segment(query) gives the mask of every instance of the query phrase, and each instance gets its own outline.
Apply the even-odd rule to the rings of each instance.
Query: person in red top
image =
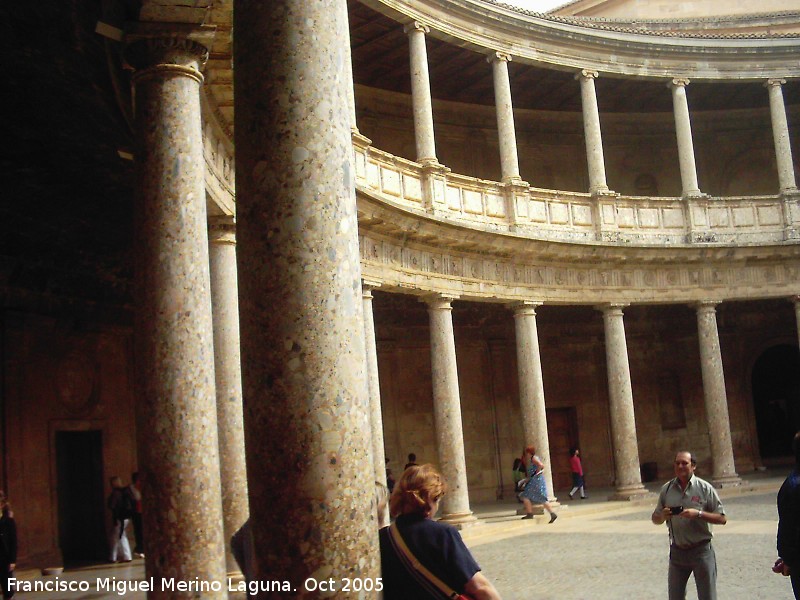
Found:
[[[577,447],[570,450],[570,463],[573,480],[573,487],[569,494],[570,499],[572,499],[576,491],[580,490],[580,495],[581,499],[587,498],[584,487],[584,479],[582,466],[580,456],[580,451]]]

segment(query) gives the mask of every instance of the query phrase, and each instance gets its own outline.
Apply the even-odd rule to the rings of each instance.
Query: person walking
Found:
[[[709,483],[695,475],[697,462],[694,455],[686,451],[680,451],[675,455],[674,466],[675,478],[662,486],[656,507],[651,516],[652,522],[657,525],[667,523],[670,542],[668,581],[668,600],[685,600],[687,583],[690,575],[694,574],[699,600],[716,600],[716,584],[717,570],[715,553],[711,543],[712,535],[711,524],[724,525],[727,521],[724,508],[714,487]]]
[[[573,499],[574,494],[579,490],[581,499],[585,499],[587,498],[584,487],[584,475],[581,461],[579,448],[575,447],[575,448],[570,449],[570,466],[572,474],[573,483],[573,487],[568,495],[570,499]]]
[[[111,511],[113,524],[110,539],[110,562],[130,562],[132,558],[130,546],[125,529],[134,510],[134,502],[119,476],[110,477],[111,490],[107,504]]]
[[[777,496],[777,506],[779,519],[777,533],[777,545],[778,559],[773,567],[774,571],[790,578],[795,599],[800,600],[800,432],[796,432],[792,444],[795,460],[795,466],[782,485]]]
[[[141,480],[138,472],[133,472],[131,478],[131,483],[128,487],[128,491],[133,499],[134,503],[134,510],[131,516],[135,538],[134,555],[138,558],[144,558],[144,545],[142,515],[142,503]]]
[[[535,454],[535,447],[531,445],[524,448],[522,458],[522,462],[526,466],[528,478],[524,488],[520,495],[523,502],[526,513],[523,519],[533,519],[533,504],[542,504],[550,515],[549,523],[553,523],[557,519],[557,515],[553,510],[548,500],[545,479],[543,473],[544,469],[544,465],[540,458]]]

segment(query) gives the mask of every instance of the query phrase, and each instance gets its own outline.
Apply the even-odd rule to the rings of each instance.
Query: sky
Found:
[[[501,0],[502,2],[513,5],[535,12],[543,12],[564,4],[569,0]]]

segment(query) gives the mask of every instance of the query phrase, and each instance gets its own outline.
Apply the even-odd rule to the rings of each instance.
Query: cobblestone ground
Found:
[[[655,600],[667,598],[668,537],[665,525],[655,526],[648,520],[653,507],[636,507],[612,513],[566,517],[551,525],[521,521],[488,524],[465,533],[465,540],[489,579],[493,581],[505,600],[607,600],[640,599]],[[789,579],[772,573],[770,569],[776,557],[775,538],[777,519],[774,493],[734,497],[724,501],[729,520],[727,525],[714,527],[714,544],[718,566],[718,599],[776,600],[793,598]],[[690,578],[687,599],[697,598],[694,583]],[[522,526],[529,531],[519,536]]]

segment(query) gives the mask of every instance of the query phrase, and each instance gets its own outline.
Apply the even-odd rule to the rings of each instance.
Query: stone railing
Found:
[[[481,229],[511,232],[535,239],[569,242],[586,242],[644,246],[773,244],[798,239],[800,228],[800,193],[769,196],[721,197],[702,196],[685,198],[623,196],[613,193],[595,195],[535,188],[524,182],[500,183],[453,173],[444,166],[424,166],[371,147],[368,139],[355,135],[354,142],[357,187],[361,191],[415,212]]]

